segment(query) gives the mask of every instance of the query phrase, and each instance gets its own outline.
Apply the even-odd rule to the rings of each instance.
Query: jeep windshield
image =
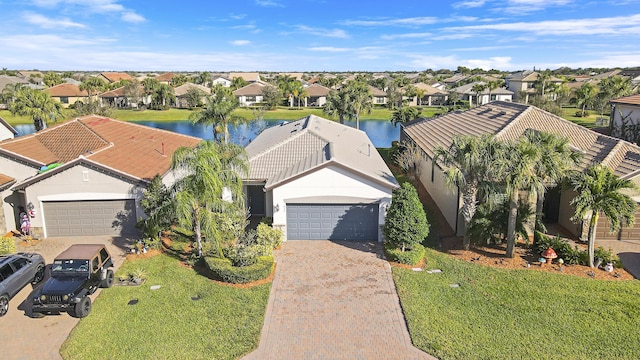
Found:
[[[52,275],[61,274],[70,274],[68,273],[77,274],[85,274],[89,272],[89,260],[54,260],[52,267]]]

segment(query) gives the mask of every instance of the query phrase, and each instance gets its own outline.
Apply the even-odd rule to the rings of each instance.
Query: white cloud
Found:
[[[368,26],[372,27],[391,26],[415,26],[430,25],[439,22],[439,19],[436,17],[413,17],[411,18],[403,18],[391,19],[389,18],[373,20],[346,20],[341,22],[341,24],[349,26]]]
[[[80,8],[92,13],[120,13],[122,21],[137,23],[145,21],[143,16],[138,14],[133,10],[124,7],[123,5],[119,4],[119,0],[33,0],[33,4],[37,6],[49,8],[55,8],[57,9],[63,6],[67,9],[72,8]]]
[[[433,36],[433,34],[428,32],[422,32],[420,33],[407,33],[403,34],[385,35],[381,35],[381,38],[385,40],[406,39],[427,38],[429,38]]]
[[[256,0],[256,5],[257,5],[265,7],[284,7],[284,5],[276,1],[268,0]]]
[[[230,42],[230,44],[237,46],[240,46],[252,44],[251,43],[249,40],[235,40]]]
[[[455,3],[451,6],[457,9],[462,9],[483,7],[486,2],[486,0],[473,0],[471,1],[463,1]]]
[[[465,66],[471,68],[480,68],[485,70],[496,69],[507,70],[515,68],[511,61],[511,57],[491,57],[484,59],[461,59],[455,55],[442,56],[424,55],[415,55],[408,55],[415,59],[411,61],[411,65],[415,68],[420,69],[432,68],[433,69],[439,69],[443,68],[448,69],[454,69],[458,66]]]
[[[318,36],[337,38],[349,38],[349,36],[344,30],[338,29],[333,29],[315,28],[304,25],[295,25],[294,28],[299,32],[305,33]]]
[[[563,36],[576,35],[629,35],[636,36],[637,32],[633,32],[640,24],[640,14],[633,14],[635,15],[603,18],[571,19],[563,20],[549,20],[534,22],[519,22],[453,27],[446,28],[443,30],[452,31],[494,31],[519,32],[530,33],[538,35],[559,35]]]
[[[311,51],[326,52],[336,52],[334,53],[342,52],[346,52],[351,50],[350,48],[346,48],[334,47],[324,46],[326,47],[312,47],[307,49]]]
[[[550,7],[555,7],[564,6],[572,3],[574,0],[508,0],[506,4],[501,5],[499,9],[507,13],[514,14],[525,14],[538,11],[544,10]]]
[[[24,20],[29,23],[35,25],[39,26],[46,29],[57,28],[85,28],[85,25],[80,23],[74,22],[67,18],[59,19],[51,19],[39,14],[38,14],[28,12],[23,15]]]
[[[142,16],[133,12],[128,11],[123,13],[122,14],[121,19],[126,22],[137,23],[143,22],[147,20]]]

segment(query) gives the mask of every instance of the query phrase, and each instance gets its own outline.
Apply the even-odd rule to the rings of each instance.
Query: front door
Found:
[[[250,213],[252,216],[257,215],[266,215],[266,194],[263,185],[247,185],[247,199]]]

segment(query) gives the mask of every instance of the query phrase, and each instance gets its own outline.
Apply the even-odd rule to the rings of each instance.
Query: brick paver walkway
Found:
[[[78,319],[72,317],[65,313],[58,315],[49,315],[42,318],[32,318],[30,308],[30,295],[34,289],[30,284],[23,289],[10,301],[9,312],[0,321],[2,327],[0,339],[0,358],[4,360],[25,359],[23,360],[38,359],[44,360],[53,359],[61,359],[59,352],[61,346],[77,323]],[[32,246],[18,246],[18,251],[35,252],[42,254],[48,265],[52,263],[54,258],[73,243],[105,243],[110,252],[116,269],[121,265],[126,254],[125,247],[126,240],[104,236],[100,237],[50,238],[43,240]],[[91,296],[93,300],[102,291],[99,290]],[[42,286],[43,282],[38,286]]]
[[[409,335],[392,278],[389,263],[381,259],[381,245],[374,243],[339,243],[327,241],[288,241],[276,254],[277,266],[258,349],[244,358],[248,360],[261,359],[436,359],[413,347]]]

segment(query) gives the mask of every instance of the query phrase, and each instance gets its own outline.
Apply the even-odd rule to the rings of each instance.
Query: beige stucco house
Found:
[[[592,164],[600,163],[610,168],[616,175],[640,184],[640,147],[629,142],[598,133],[533,106],[507,102],[497,101],[465,111],[449,113],[438,117],[420,120],[403,126],[400,139],[413,142],[423,151],[423,158],[420,165],[420,181],[431,196],[449,225],[457,235],[463,235],[465,230],[460,212],[462,205],[461,194],[446,183],[443,171],[439,164],[433,164],[434,149],[439,146],[447,149],[456,135],[464,135],[477,136],[485,134],[493,134],[500,140],[515,140],[527,131],[544,131],[554,133],[568,138],[571,146],[584,154],[581,170]],[[545,221],[558,224],[577,237],[586,238],[582,224],[575,224],[570,219],[575,213],[569,203],[574,196],[570,190],[563,191],[557,187],[548,191],[545,198]],[[597,239],[640,239],[640,209],[636,214],[637,222],[633,227],[625,227],[617,233],[610,234],[606,218],[601,217],[597,227]],[[640,203],[640,195],[633,193],[633,199]]]
[[[640,94],[637,94],[610,100],[611,112],[609,126],[611,131],[611,135],[617,137],[636,143],[640,142]]]
[[[44,91],[50,94],[53,99],[58,102],[62,104],[62,107],[67,108],[77,102],[81,102],[83,103],[87,102],[87,97],[88,95],[86,91],[80,91],[79,86],[71,83],[64,83],[45,89]],[[96,94],[92,94],[91,98],[92,100],[96,98]]]
[[[399,186],[393,175],[365,133],[354,128],[316,116],[310,115],[302,119],[266,129],[246,147],[250,165],[250,173],[244,181],[247,205],[252,216],[267,216],[273,218],[273,226],[282,229],[287,240],[367,240],[382,241],[381,229],[392,197],[392,191]]]
[[[515,100],[522,100],[526,103],[528,103],[528,97],[536,92],[535,85],[539,78],[539,72],[535,71],[528,71],[530,70],[511,74],[505,78],[505,83],[507,90],[513,92]],[[546,81],[558,85],[562,84],[563,80],[552,76]],[[553,100],[555,95],[551,94]],[[524,95],[524,99],[520,98]]]
[[[0,233],[19,229],[18,216],[22,209],[32,208],[34,212],[31,222],[32,233],[37,236],[51,237],[60,236],[109,235],[124,236],[136,233],[135,225],[138,218],[143,216],[139,202],[148,183],[158,173],[166,184],[171,184],[175,178],[169,170],[172,153],[180,146],[196,146],[202,139],[94,115],[89,115],[59,124],[33,134],[6,140],[0,142],[0,218]]]

